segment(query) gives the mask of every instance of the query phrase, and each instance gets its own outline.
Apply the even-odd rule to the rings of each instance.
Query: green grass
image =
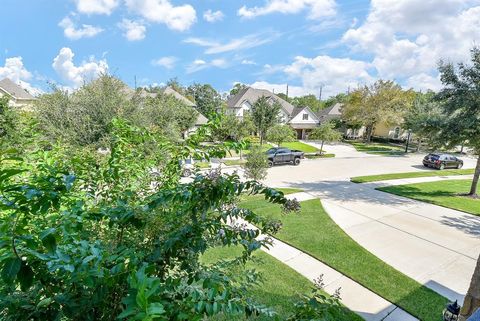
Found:
[[[303,192],[303,189],[297,188],[276,188],[276,190],[278,190],[284,193],[284,195],[292,194],[297,193]]]
[[[325,153],[327,154],[317,155],[318,154],[312,155],[305,155],[305,157],[309,159],[326,158],[334,158],[335,156],[335,154],[329,153]]]
[[[251,198],[242,202],[242,206],[255,210],[258,213],[274,219],[280,219],[283,223],[283,229],[275,236],[280,239],[306,252],[363,285],[393,303],[399,306],[413,315],[424,321],[438,321],[444,307],[447,302],[446,298],[429,289],[393,268],[366,250],[353,240],[332,221],[321,205],[320,200],[313,200],[302,202],[302,208],[299,214],[284,215],[278,207],[258,198]]]
[[[269,255],[259,250],[254,256],[256,260],[247,263],[246,269],[254,269],[262,275],[263,283],[258,287],[253,288],[250,294],[255,298],[258,303],[263,304],[274,309],[279,315],[279,320],[284,320],[292,311],[294,304],[299,300],[299,296],[305,294],[310,294],[313,287],[313,283],[286,265]],[[240,248],[236,247],[224,248],[226,247],[218,247],[207,251],[202,258],[202,261],[206,263],[214,262],[220,259],[228,259],[240,254]],[[238,321],[243,320],[272,321],[276,319],[263,316],[254,318],[247,319],[243,317],[218,317],[212,319],[214,320],[233,320]],[[338,321],[360,321],[364,319],[349,311],[347,319]]]
[[[201,169],[210,168],[211,166],[209,162],[198,161],[194,163],[195,167],[197,167]]]
[[[465,196],[458,195],[470,192],[471,180],[447,180],[443,181],[422,183],[383,187],[377,189],[382,191],[405,197],[461,211],[480,216],[480,199],[475,199]]]
[[[227,157],[236,157],[240,156],[240,153],[238,153],[234,150],[230,150],[228,154],[227,153]],[[273,146],[267,143],[263,143],[265,144],[261,145],[262,150],[266,152],[269,149],[273,147]],[[248,155],[250,152],[251,151],[247,149],[242,151],[242,155]],[[255,144],[251,146],[258,145],[260,144]]]
[[[365,152],[369,154],[390,155],[397,155],[404,154],[404,148],[397,146],[388,144],[374,143],[370,143],[368,144],[360,142],[347,142],[350,143],[357,151],[361,152]]]
[[[281,147],[284,147],[295,150],[299,150],[305,153],[314,153],[318,152],[318,149],[312,146],[298,141],[293,141],[295,142],[285,142],[281,144]]]
[[[375,175],[365,176],[352,177],[351,181],[355,183],[363,183],[379,181],[399,179],[408,178],[429,177],[442,176],[470,175],[474,173],[474,169],[454,169],[450,170],[444,170],[440,171],[436,170],[428,170],[417,172],[410,172],[396,173]]]
[[[244,159],[229,159],[227,160],[223,160],[222,162],[227,166],[233,166],[242,165],[246,163],[246,160]]]

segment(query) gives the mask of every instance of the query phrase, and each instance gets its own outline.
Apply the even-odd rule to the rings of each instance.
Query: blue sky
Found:
[[[232,1],[210,0],[199,1],[189,0],[2,0],[2,17],[0,24],[4,31],[0,37],[0,77],[9,77],[28,88],[48,90],[47,81],[73,89],[107,69],[133,87],[135,75],[139,85],[160,84],[175,76],[185,85],[195,82],[210,83],[220,91],[228,91],[235,81],[284,92],[287,82],[293,95],[316,93],[322,85],[326,97],[356,86],[370,83],[379,78],[394,79],[404,86],[422,90],[440,88],[436,66],[440,58],[459,61],[468,59],[468,49],[480,39],[480,2],[476,0],[408,0],[341,1],[329,0],[246,0]]]

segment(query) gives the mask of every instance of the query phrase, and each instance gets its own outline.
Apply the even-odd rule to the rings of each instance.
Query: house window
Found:
[[[308,114],[304,113],[306,114],[303,114],[303,120],[308,120]]]

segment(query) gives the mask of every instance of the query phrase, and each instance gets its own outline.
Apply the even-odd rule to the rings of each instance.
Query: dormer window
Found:
[[[307,120],[310,118],[307,116],[310,116],[306,113],[305,113],[301,116],[303,116],[302,118],[303,120]]]

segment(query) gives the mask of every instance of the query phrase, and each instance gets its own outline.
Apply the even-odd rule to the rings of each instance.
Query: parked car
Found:
[[[269,167],[279,164],[291,163],[294,165],[299,165],[302,158],[304,158],[304,152],[297,150],[291,150],[287,148],[281,147],[277,147],[275,148],[271,148],[266,152],[267,156],[268,162]]]
[[[463,167],[463,160],[456,157],[448,154],[438,153],[430,153],[424,157],[423,161],[423,165],[426,167],[438,168],[436,169],[442,170],[446,168],[455,168],[459,169]]]

